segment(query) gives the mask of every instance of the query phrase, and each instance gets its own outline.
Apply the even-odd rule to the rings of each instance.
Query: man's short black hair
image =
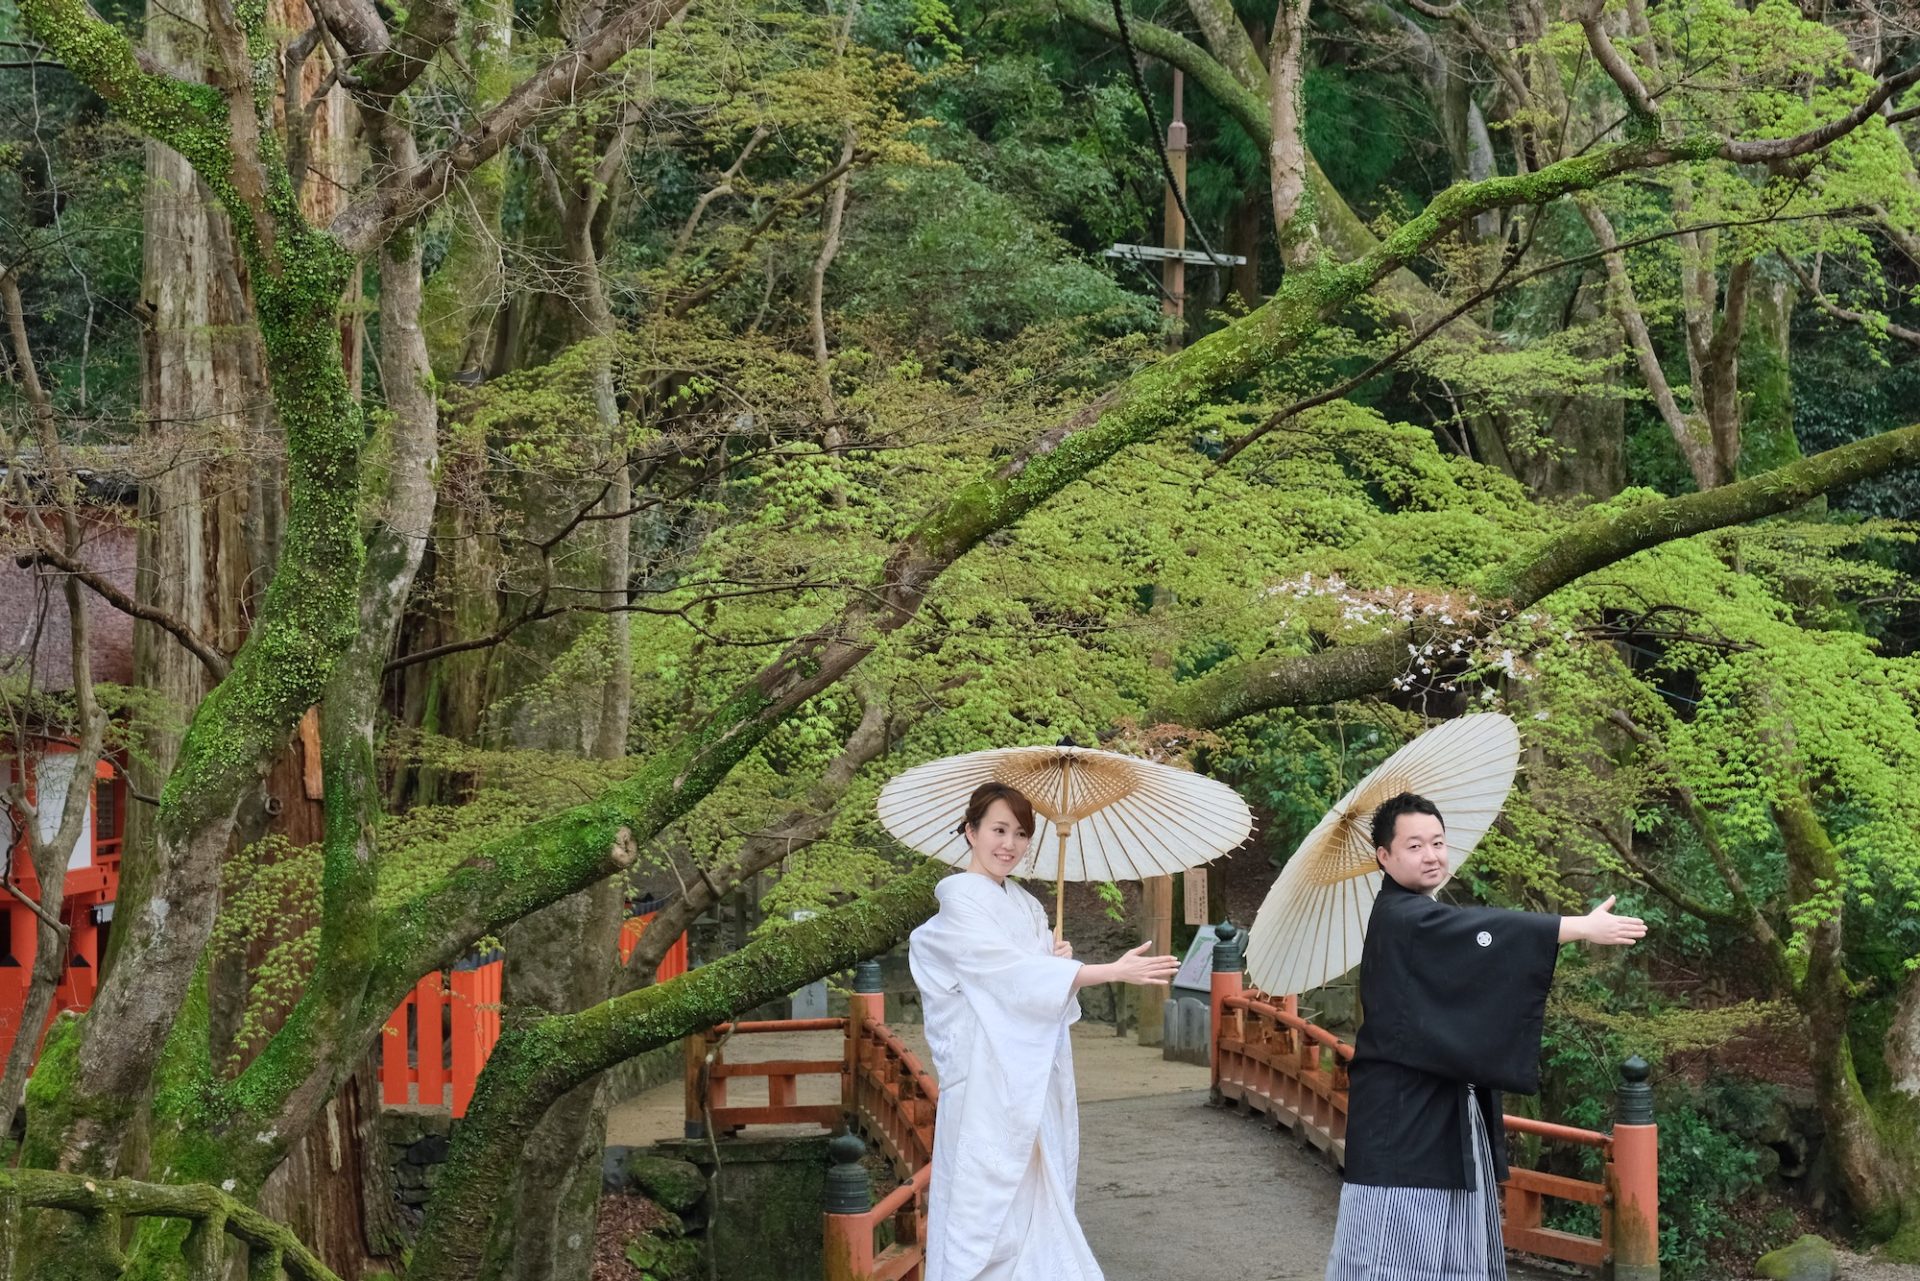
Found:
[[[1404,814],[1425,814],[1440,820],[1444,829],[1444,820],[1434,803],[1419,795],[1407,791],[1390,798],[1379,806],[1373,814],[1371,828],[1375,850],[1389,848],[1394,837],[1397,819]]]

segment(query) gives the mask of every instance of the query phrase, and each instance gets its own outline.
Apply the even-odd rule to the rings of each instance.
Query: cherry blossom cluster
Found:
[[[1440,682],[1441,689],[1457,689],[1454,679],[1441,679],[1441,666],[1464,663],[1471,672],[1498,670],[1512,680],[1531,681],[1538,674],[1525,658],[1526,644],[1516,649],[1510,634],[1516,628],[1542,633],[1551,623],[1542,613],[1528,612],[1511,619],[1499,608],[1488,610],[1476,596],[1395,588],[1373,589],[1351,585],[1340,574],[1316,575],[1310,572],[1267,588],[1267,595],[1329,602],[1339,607],[1342,622],[1363,625],[1392,625],[1463,629],[1463,634],[1451,638],[1436,636],[1407,644],[1408,670],[1391,683],[1395,690],[1409,690],[1423,679]],[[1481,635],[1483,614],[1498,623],[1501,635]],[[1496,692],[1490,687],[1482,691],[1482,701],[1492,701]]]

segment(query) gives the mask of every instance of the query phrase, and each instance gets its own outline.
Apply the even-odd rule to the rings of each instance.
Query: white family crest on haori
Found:
[[[876,809],[888,831],[911,848],[960,867],[968,866],[971,851],[958,827],[974,789],[995,781],[1017,788],[1032,804],[1037,818],[1029,858],[1019,874],[1056,881],[1055,936],[1059,937],[1059,906],[1064,882],[1138,880],[1194,868],[1242,845],[1252,833],[1252,813],[1242,798],[1226,785],[1193,772],[1121,754],[1067,744],[986,750],[933,761],[903,772],[883,787]]]
[[[1272,886],[1250,930],[1246,964],[1248,976],[1260,990],[1276,996],[1293,995],[1319,987],[1359,965],[1368,921],[1383,875],[1375,856],[1371,828],[1372,811],[1392,796],[1411,791],[1435,803],[1445,822],[1450,875],[1458,870],[1498,816],[1511,787],[1519,760],[1519,736],[1513,721],[1503,714],[1488,713],[1463,716],[1426,732],[1395,753],[1346,794],[1302,842]],[[1485,933],[1477,941],[1484,947],[1492,942]]]

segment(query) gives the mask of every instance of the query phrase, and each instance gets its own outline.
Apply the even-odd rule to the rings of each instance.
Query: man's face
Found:
[[[1449,869],[1445,829],[1441,820],[1431,815],[1411,813],[1398,815],[1390,847],[1376,850],[1376,855],[1388,875],[1405,889],[1429,894],[1448,879]]]

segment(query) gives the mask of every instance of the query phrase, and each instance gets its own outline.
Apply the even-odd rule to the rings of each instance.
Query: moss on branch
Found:
[[[740,1012],[889,949],[937,908],[932,888],[951,868],[930,860],[884,888],[810,920],[786,928],[677,979],[609,1000],[579,1013],[546,1018],[503,1034],[488,1062],[429,1207],[428,1218],[409,1267],[409,1281],[449,1281],[474,1275],[494,1218],[507,1209],[507,1192],[518,1152],[551,1103],[582,1082],[641,1053],[737,1016]]]
[[[299,1281],[338,1281],[337,1277],[288,1228],[209,1184],[156,1184],[127,1179],[101,1179],[38,1169],[0,1169],[0,1198],[10,1207],[59,1210],[94,1220],[131,1217],[176,1219],[216,1225],[248,1246],[250,1251],[276,1254],[284,1268]]]
[[[1445,628],[1433,623],[1396,629],[1374,639],[1315,652],[1223,666],[1180,687],[1159,716],[1192,726],[1217,726],[1257,712],[1280,707],[1318,705],[1379,692],[1407,670],[1410,653],[1427,642],[1483,632],[1586,575],[1662,543],[1788,511],[1836,488],[1901,467],[1920,466],[1919,424],[1845,445],[1718,489],[1649,502],[1620,511],[1598,511],[1538,544],[1489,576],[1479,594],[1506,607],[1487,610],[1477,624]]]

